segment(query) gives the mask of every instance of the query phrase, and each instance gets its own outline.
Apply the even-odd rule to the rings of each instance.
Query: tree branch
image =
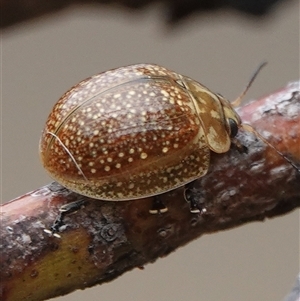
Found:
[[[300,206],[299,168],[300,164],[300,101],[299,82],[296,82],[260,100],[253,102],[239,110],[242,120],[251,125],[294,164],[294,166],[271,147],[252,134],[241,130],[237,137],[238,141],[246,148],[248,152],[242,152],[234,145],[227,154],[212,155],[209,173],[198,181],[199,190],[205,199],[205,211],[201,214],[190,214],[188,204],[184,201],[182,188],[164,194],[164,200],[169,209],[166,214],[152,215],[148,213],[153,198],[121,202],[111,202],[95,200],[73,193],[56,183],[52,183],[1,206],[1,284],[0,295],[2,301],[33,300],[43,300],[112,280],[129,270],[146,264],[166,255],[202,235],[239,226],[252,221],[259,221],[287,213]],[[81,200],[80,206],[73,212],[61,213],[64,220],[56,225],[61,238],[49,235],[44,230],[49,229],[60,214],[58,209],[64,205]]]

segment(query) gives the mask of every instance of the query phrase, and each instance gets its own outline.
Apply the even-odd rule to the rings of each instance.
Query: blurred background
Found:
[[[242,90],[258,64],[265,60],[269,63],[259,76],[246,96],[248,100],[265,95],[299,78],[299,1],[285,1],[264,18],[247,17],[242,14],[226,10],[191,16],[173,28],[166,26],[160,4],[134,13],[118,8],[75,7],[46,17],[9,28],[2,32],[1,46],[2,98],[2,180],[1,195],[4,202],[37,188],[51,181],[44,171],[39,161],[38,150],[39,137],[45,121],[53,105],[66,90],[88,76],[113,68],[130,64],[144,62],[156,63],[193,78],[230,99],[234,99]],[[55,299],[59,301],[94,300],[154,301],[163,300],[181,301],[218,300],[262,300],[267,301],[282,300],[292,287],[299,269],[299,209],[290,214],[267,221],[253,223],[232,230],[204,236],[165,258],[146,266],[144,270],[133,270],[112,282]]]

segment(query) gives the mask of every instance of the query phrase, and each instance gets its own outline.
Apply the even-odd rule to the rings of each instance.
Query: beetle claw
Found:
[[[190,212],[195,214],[204,212],[205,210],[201,201],[201,199],[204,197],[199,189],[195,187],[195,182],[197,181],[192,181],[194,182],[189,183],[185,186],[184,195],[185,200],[189,203],[190,207]]]
[[[194,200],[190,202],[190,212],[193,213],[199,213],[201,212],[199,208],[198,207],[198,206]]]
[[[160,196],[156,197],[155,197],[153,201],[152,207],[149,211],[150,214],[157,214],[164,213],[168,211],[168,209],[163,203],[159,197]]]

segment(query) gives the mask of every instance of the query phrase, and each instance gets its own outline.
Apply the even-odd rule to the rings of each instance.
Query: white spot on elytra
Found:
[[[142,154],[141,152],[141,156],[140,154],[141,159],[146,159],[148,157],[147,153],[143,152]]]
[[[161,90],[161,93],[166,97],[170,96],[169,95],[169,93],[167,91],[163,90]]]
[[[164,147],[162,150],[163,153],[167,153],[169,149],[168,147]]]

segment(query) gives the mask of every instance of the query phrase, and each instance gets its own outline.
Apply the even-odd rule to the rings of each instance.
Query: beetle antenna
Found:
[[[68,154],[78,170],[86,181],[88,182],[88,180],[84,174],[80,167],[76,161],[74,157],[68,149],[63,143],[58,136],[51,132],[47,132],[47,134],[49,134],[53,136],[59,143]]]
[[[257,76],[263,67],[266,66],[267,62],[262,62],[255,71],[247,85],[242,93],[230,104],[234,107],[238,107],[240,104],[243,98],[251,86]]]
[[[269,142],[260,134],[250,125],[242,123],[241,126],[244,130],[251,132],[255,135],[260,139],[274,150],[284,159],[294,168],[300,173],[300,170],[290,159],[277,149]]]

